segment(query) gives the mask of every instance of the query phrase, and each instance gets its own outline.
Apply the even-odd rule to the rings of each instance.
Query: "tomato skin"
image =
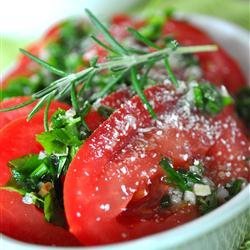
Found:
[[[6,112],[0,112],[0,129],[7,125],[10,122],[20,117],[27,116],[32,109],[36,104],[38,102],[34,102],[24,107],[14,110]],[[15,97],[7,99],[1,102],[0,103],[0,109],[16,106],[15,105],[21,104],[24,102],[29,100],[31,98],[27,96],[22,96],[20,97]],[[51,104],[50,108],[54,110],[58,109],[56,108],[61,108],[66,110],[70,108],[68,105],[58,101],[53,101]],[[45,108],[41,109],[44,110],[44,109]]]
[[[233,179],[238,178],[244,178],[249,181],[250,171],[250,166],[249,161],[246,161],[246,157],[250,155],[250,142],[244,133],[244,126],[236,115],[233,106],[229,106],[224,109],[222,113],[217,117],[218,121],[225,123],[222,127],[221,135],[215,143],[210,149],[207,153],[207,171],[206,175],[210,177],[216,184],[220,184],[224,185],[229,182]]]
[[[117,109],[126,101],[132,96],[131,93],[128,88],[125,88],[112,93],[102,99],[100,103],[102,105],[107,106],[113,109]],[[101,124],[107,119],[104,117],[95,110],[94,109],[90,111],[85,118],[85,122],[86,122],[91,131],[93,131]]]
[[[35,140],[35,136],[40,133],[44,131],[43,122],[43,111],[39,111],[28,123],[25,116],[15,119],[11,122],[10,122],[0,130],[0,173],[1,171],[0,180],[0,186],[5,184],[10,179],[11,175],[10,170],[7,165],[8,161],[12,160],[19,157],[32,153],[39,153],[42,149],[41,145]],[[69,107],[65,104],[57,102],[53,102],[50,109],[49,115],[51,115],[56,111],[58,107],[63,108]]]
[[[23,241],[30,243],[37,244],[45,245],[68,246],[78,246],[79,242],[66,230],[62,228],[49,223],[45,221],[43,213],[39,210],[33,205],[28,205],[23,203],[21,195],[15,192],[11,192],[6,190],[0,190],[0,232],[10,237]]]
[[[149,179],[140,177],[141,170],[145,170],[152,178],[159,173],[160,169],[156,172],[150,171],[151,167],[151,159],[145,158],[145,165],[141,164],[141,168],[136,168],[132,171],[129,170],[129,179],[127,175],[121,176],[115,174],[112,180],[112,173],[118,173],[115,170],[117,166],[111,166],[105,167],[114,155],[122,149],[135,134],[138,126],[146,126],[150,124],[151,119],[148,113],[144,108],[138,97],[133,97],[130,102],[126,103],[96,130],[80,149],[70,165],[69,169],[66,175],[64,190],[64,197],[66,216],[70,227],[70,231],[84,244],[92,245],[108,243],[132,239],[150,233],[157,232],[161,230],[178,224],[177,221],[183,222],[192,219],[198,215],[195,208],[186,211],[187,216],[182,220],[181,216],[182,212],[171,215],[164,219],[163,224],[158,225],[154,220],[150,221],[145,224],[138,222],[135,227],[130,227],[118,222],[116,218],[126,207],[132,199],[136,188],[136,180],[141,181],[143,187]],[[170,93],[165,86],[155,86],[146,91],[148,99],[163,93],[165,97]],[[168,109],[175,100],[174,98],[164,102],[162,98],[156,98],[155,103],[155,110],[159,111]],[[121,187],[124,186],[130,187],[126,196],[125,196]],[[129,121],[133,123],[125,128],[123,121]],[[147,223],[150,229],[140,230]],[[137,120],[131,121],[133,115]],[[159,162],[159,158],[153,161]],[[178,217],[178,220],[172,219]],[[170,224],[169,220],[173,220]],[[127,237],[123,238],[124,234]]]
[[[246,85],[246,80],[241,71],[239,66],[235,60],[231,57],[220,47],[217,52],[201,53],[197,53],[196,55],[200,61],[200,65],[202,69],[204,79],[209,81],[217,85],[225,85],[231,93],[235,93],[239,90]],[[163,28],[163,35],[170,35],[174,37],[180,44],[188,46],[189,45],[194,45],[213,44],[215,43],[210,37],[200,30],[192,25],[184,21],[174,20],[168,20]]]

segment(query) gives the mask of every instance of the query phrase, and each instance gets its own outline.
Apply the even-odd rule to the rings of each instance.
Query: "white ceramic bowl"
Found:
[[[113,250],[135,250],[140,249],[188,250],[230,250],[237,249],[242,241],[245,234],[250,228],[250,184],[243,191],[231,200],[222,206],[208,214],[200,218],[171,230],[124,243],[110,245],[99,247],[82,247],[78,248],[46,247],[36,245],[28,244],[14,240],[3,235],[0,238],[0,248],[4,250],[51,250],[55,249],[59,250],[68,249],[81,249],[85,250],[89,249],[104,250],[108,249]],[[250,64],[249,53],[250,55],[249,36],[248,32],[230,23],[222,21],[218,19],[206,16],[198,15],[184,16],[186,15],[179,15],[183,18],[187,19],[207,32],[231,54],[240,64],[249,82],[250,82],[250,73],[249,75]]]

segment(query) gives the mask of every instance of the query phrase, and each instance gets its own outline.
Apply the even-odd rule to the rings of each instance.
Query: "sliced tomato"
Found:
[[[76,246],[80,244],[77,239],[66,230],[62,228],[49,223],[45,221],[44,217],[42,212],[37,209],[34,205],[28,205],[23,203],[21,195],[15,192],[11,192],[6,190],[0,190],[0,232],[10,237],[23,241],[30,243],[37,244],[45,245],[66,246]]]
[[[246,158],[250,156],[250,145],[249,141],[244,133],[244,127],[235,115],[233,107],[232,106],[227,108],[218,116],[218,120],[223,123],[222,130],[219,138],[211,149],[207,152],[207,175],[217,184],[225,184],[236,178],[242,177],[249,181],[250,175],[250,167],[249,162]]]
[[[123,88],[125,89],[118,90],[112,93],[105,97],[100,101],[100,104],[111,108],[114,109],[118,109],[121,105],[122,104],[129,99],[132,95],[128,88]],[[106,118],[104,117],[99,113],[95,110],[94,109],[90,111],[85,118],[85,120],[87,124],[91,131],[94,131],[100,124],[106,120]]]
[[[22,108],[11,111],[5,112],[1,112],[0,115],[0,129],[5,126],[10,122],[20,117],[27,116],[28,114],[32,109],[35,106],[36,102],[33,103]],[[3,100],[5,101],[0,102],[0,109],[8,108],[22,103],[28,100],[29,100],[30,97],[24,96],[22,97],[14,97],[9,99]],[[50,108],[53,110],[56,110],[57,108],[61,108],[66,110],[70,108],[68,105],[61,102],[55,101],[53,101]]]
[[[225,136],[223,127],[227,125],[227,121],[220,115],[216,117],[206,116],[193,111],[186,106],[180,106],[180,102],[176,101],[181,97],[166,86],[159,85],[150,88],[145,91],[146,96],[151,102],[158,117],[157,122],[152,120],[137,96],[134,97],[109,117],[89,138],[80,149],[70,165],[65,181],[64,190],[65,210],[71,232],[84,244],[91,245],[109,243],[132,239],[163,230],[181,224],[198,216],[197,208],[186,205],[181,205],[165,210],[160,208],[160,201],[168,187],[160,181],[164,174],[159,164],[162,156],[169,157],[173,162],[176,168],[187,168],[197,159],[204,161],[210,153],[214,155],[210,150],[215,147],[219,138]],[[236,150],[235,155],[239,154],[240,142],[235,140],[236,146],[231,150]],[[239,172],[235,177],[245,177],[245,173]],[[240,130],[240,125],[234,124],[235,130]],[[247,156],[244,152],[239,155]],[[236,166],[232,166],[237,173]]]
[[[176,211],[162,210],[155,205],[155,200],[159,201],[164,190],[163,185],[159,185],[157,197],[150,184],[157,183],[164,174],[158,164],[161,158],[161,153],[157,141],[157,132],[156,127],[151,130],[152,121],[148,113],[143,106],[138,97],[134,97],[119,109],[93,133],[78,152],[70,166],[65,179],[64,192],[65,210],[71,232],[84,244],[99,244],[108,243],[131,239],[166,229],[195,218],[198,214],[195,207],[177,207]],[[175,106],[177,95],[173,96],[172,92],[165,86],[155,86],[146,91],[147,98],[154,101],[154,107],[159,115],[165,112],[170,112]],[[149,201],[140,214],[135,222],[133,214],[138,201],[145,198]],[[158,133],[162,140],[170,140],[173,138],[166,138],[163,133]],[[180,140],[178,146],[186,143]],[[177,160],[181,156],[180,151]]]
[[[0,130],[0,173],[0,186],[5,184],[10,179],[11,175],[10,170],[7,165],[8,161],[12,160],[19,157],[32,153],[39,153],[42,149],[41,145],[36,142],[35,138],[36,134],[42,133],[44,129],[43,124],[43,112],[41,111],[35,115],[29,122],[26,120],[26,116],[23,116],[13,120],[15,121],[10,122]],[[53,114],[57,109],[58,107],[63,108],[69,108],[66,104],[56,102],[51,106],[49,114]]]
[[[196,56],[198,57],[203,73],[203,78],[209,81],[218,85],[225,85],[231,93],[235,93],[244,86],[246,85],[246,80],[243,75],[237,62],[230,56],[220,47],[219,50],[215,52],[203,53],[197,53]],[[163,35],[170,35],[174,37],[180,44],[185,45],[195,45],[212,44],[216,43],[206,34],[197,28],[190,24],[184,21],[172,20],[168,20],[163,28]]]

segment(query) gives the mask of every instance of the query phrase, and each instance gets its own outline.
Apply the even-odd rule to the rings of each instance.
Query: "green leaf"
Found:
[[[244,87],[237,93],[236,98],[236,109],[238,114],[243,120],[248,128],[250,128],[250,87]]]
[[[146,25],[139,29],[139,32],[145,37],[151,40],[155,40],[158,39],[161,33],[163,25],[166,23],[166,19],[168,18],[168,13],[165,13],[161,12],[156,14],[154,12],[147,20],[147,25]]]
[[[13,169],[25,175],[30,175],[42,162],[41,158],[40,160],[37,154],[30,154],[23,157],[9,161],[8,164],[9,167],[13,170]]]
[[[228,189],[229,193],[230,196],[232,197],[239,193],[242,189],[242,184],[245,182],[241,179],[237,179],[231,183]]]
[[[77,129],[73,126],[68,126],[64,128],[56,129],[50,130],[52,131],[45,132],[36,136],[36,140],[40,143],[48,154],[52,154],[67,155],[68,151],[68,146],[80,146],[82,142],[79,138],[79,134]]]
[[[197,199],[197,203],[199,207],[201,214],[205,214],[212,211],[213,210],[219,206],[219,205],[215,190],[214,192],[213,190],[212,194],[206,197],[202,197],[198,196]]]
[[[185,180],[182,175],[175,170],[173,166],[167,158],[163,158],[160,162],[160,165],[166,173],[167,175],[167,180],[169,180],[171,184],[173,184],[177,186],[180,190],[184,192],[184,191],[189,190],[189,189],[188,185],[187,185]]]
[[[39,173],[39,168],[40,170],[43,163],[44,165],[43,160],[39,159],[39,157],[40,156],[31,154],[14,160],[11,160],[8,164],[8,165],[11,169],[12,175],[12,179],[8,182],[7,187],[11,187],[24,193],[27,192],[32,192],[37,190],[38,180],[38,179],[35,173]],[[49,174],[49,172],[47,168],[46,171],[42,173],[45,174]]]
[[[57,199],[54,188],[45,196],[44,201],[44,213],[45,219],[49,222],[62,227],[66,227],[67,224],[66,221],[63,208],[60,205]]]
[[[211,115],[215,115],[221,112],[224,107],[232,103],[230,100],[233,100],[228,96],[223,96],[220,92],[213,84],[207,83],[199,83],[193,87],[194,103],[197,108],[201,111],[207,114]]]
[[[6,98],[17,96],[28,96],[37,91],[43,86],[41,77],[38,75],[35,76],[37,77],[30,77],[18,76],[14,78],[9,80],[7,86],[1,89],[0,101]]]

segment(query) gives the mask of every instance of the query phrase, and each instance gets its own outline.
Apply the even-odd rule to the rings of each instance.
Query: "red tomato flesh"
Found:
[[[162,194],[166,191],[166,187],[159,182],[164,174],[158,163],[163,155],[173,160],[175,168],[184,168],[189,166],[196,158],[205,161],[208,152],[224,134],[222,123],[217,120],[222,118],[204,116],[189,110],[185,105],[182,109],[177,101],[180,97],[167,87],[159,85],[152,87],[145,91],[147,98],[152,101],[154,108],[158,115],[159,120],[154,123],[137,96],[128,101],[95,131],[82,146],[73,160],[66,175],[64,190],[65,211],[71,231],[83,244],[92,245],[116,242],[135,238],[160,231],[181,224],[198,216],[197,208],[187,206],[175,208],[178,215],[171,217],[176,213],[168,209],[163,211],[159,207],[159,200]],[[184,208],[186,212],[184,218],[180,216]],[[240,171],[238,176],[245,177],[247,172],[242,176]],[[156,184],[158,195],[154,190]],[[243,170],[244,166],[236,166]]]
[[[203,73],[203,78],[217,85],[222,85],[226,86],[231,93],[235,93],[239,90],[246,85],[246,80],[243,75],[237,62],[230,56],[220,47],[219,50],[215,52],[203,53],[197,53],[196,56],[198,57]],[[210,37],[199,29],[188,23],[184,21],[168,20],[163,28],[163,35],[171,35],[182,45],[188,46],[189,45],[195,45],[216,44]]]
[[[43,213],[39,210],[33,205],[28,205],[23,203],[21,195],[15,192],[11,192],[6,190],[0,190],[0,232],[10,237],[23,241],[30,243],[37,244],[45,245],[68,246],[78,246],[79,244],[76,238],[72,235],[66,230],[61,227],[56,226],[45,221]]]
[[[13,120],[15,121],[10,122],[0,130],[0,173],[1,171],[0,180],[0,186],[5,184],[10,179],[11,175],[10,168],[6,165],[9,161],[26,155],[32,153],[39,153],[42,149],[41,145],[35,140],[35,136],[40,133],[44,131],[43,122],[43,111],[39,111],[28,123],[26,116],[23,116]],[[65,104],[57,102],[53,102],[50,108],[49,114],[51,115],[59,108],[67,108],[69,107]]]
[[[220,184],[224,185],[234,178],[242,177],[250,181],[250,168],[249,161],[246,161],[246,157],[250,156],[250,143],[245,134],[244,133],[244,127],[236,116],[232,106],[226,108],[218,117],[218,121],[223,123],[221,134],[219,138],[216,142],[213,147],[211,147],[207,154],[207,165],[208,167],[207,174],[216,184]]]
[[[33,103],[22,108],[11,111],[5,112],[0,112],[0,129],[5,126],[10,122],[18,118],[25,116],[27,116],[32,109],[36,104],[36,102]],[[5,101],[0,102],[0,109],[2,109],[12,107],[22,103],[30,99],[30,97],[24,96],[20,97],[14,97],[9,99],[3,100]],[[53,101],[51,104],[50,109],[55,110],[59,108],[65,109],[65,110],[69,109],[69,106],[68,105],[57,101]]]

